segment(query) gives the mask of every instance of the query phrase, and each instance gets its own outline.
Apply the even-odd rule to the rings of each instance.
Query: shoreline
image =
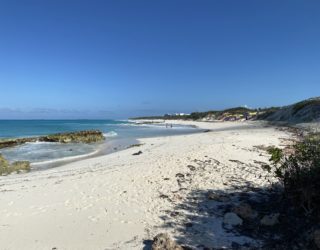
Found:
[[[254,240],[244,237],[240,237],[223,229],[221,220],[217,218],[209,223],[207,228],[197,227],[182,229],[190,219],[181,207],[193,192],[204,190],[227,190],[231,188],[234,178],[239,178],[239,182],[249,181],[254,186],[261,187],[269,185],[268,180],[257,176],[268,176],[254,161],[267,161],[268,155],[253,147],[260,145],[281,145],[281,138],[290,138],[290,133],[255,122],[224,122],[218,123],[186,122],[212,132],[149,138],[144,138],[137,140],[143,145],[116,152],[111,154],[78,161],[56,168],[19,175],[13,175],[0,178],[1,214],[0,219],[2,227],[0,227],[0,239],[5,249],[51,249],[55,247],[59,249],[141,249],[146,246],[144,242],[152,239],[157,233],[167,232],[179,242],[192,246],[192,242],[182,242],[188,239],[185,234],[197,229],[202,233],[195,238],[189,235],[196,245],[201,241],[209,247],[228,247],[233,242],[254,242]],[[208,228],[217,235],[208,239]],[[191,218],[197,218],[198,212],[193,210]],[[250,164],[239,167],[237,161]],[[28,227],[27,233],[23,228]],[[140,151],[140,155],[133,155]]]
[[[135,136],[130,135],[128,138],[121,136],[119,138],[116,132],[112,131],[110,132],[103,133],[104,137],[105,137],[104,141],[95,143],[94,147],[89,151],[85,153],[77,154],[73,155],[56,157],[49,159],[45,159],[39,162],[30,160],[23,158],[18,160],[24,160],[30,161],[31,167],[31,171],[39,171],[63,166],[64,165],[83,160],[111,154],[118,151],[124,150],[131,146],[136,144],[140,138],[150,138],[157,137],[163,135],[154,135],[150,134],[146,136],[139,135]],[[3,143],[18,140],[24,141],[20,145],[17,141],[17,145],[13,146],[8,146],[3,148],[5,151],[13,148],[20,147],[26,145],[30,145],[42,143],[57,145],[61,142],[40,142],[36,139],[40,138],[44,138],[52,135],[44,135],[38,136],[34,135],[32,136],[25,136],[9,138],[4,139]],[[147,123],[138,123],[127,120],[125,121],[133,124],[130,124],[136,126],[150,127],[154,130],[160,127],[155,124],[151,125]],[[17,161],[17,159],[14,159],[12,155],[7,160],[11,162]],[[201,132],[199,128],[199,131],[188,132],[188,131],[182,133],[182,134],[197,133]],[[58,134],[66,134],[79,133],[76,131],[74,132],[62,132]],[[174,132],[177,134],[168,134],[162,136],[170,136],[177,135],[180,133]],[[62,143],[61,146],[67,146],[71,144],[66,143]],[[182,128],[188,127],[190,126],[184,124]],[[84,145],[87,143],[76,143],[80,145],[82,144]],[[3,152],[4,156],[7,155]],[[70,146],[72,149],[73,145]],[[52,154],[55,152],[51,152]],[[191,127],[195,128],[194,126]]]
[[[114,140],[102,143],[95,151],[88,153],[80,155],[71,156],[63,157],[51,160],[49,160],[38,162],[31,163],[31,172],[32,171],[40,171],[47,170],[53,168],[58,168],[69,164],[74,163],[88,159],[93,159],[97,157],[104,156],[120,151],[125,150],[132,145],[136,144],[139,141],[136,139],[114,139]],[[36,169],[32,169],[35,166],[40,166],[40,168]]]

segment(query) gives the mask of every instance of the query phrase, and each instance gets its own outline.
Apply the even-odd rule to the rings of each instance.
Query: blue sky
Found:
[[[0,8],[0,118],[124,118],[129,116],[159,114],[170,112],[185,112],[225,108],[242,105],[253,107],[262,107],[288,104],[320,94],[320,0],[303,1],[289,0],[285,1],[273,0],[264,1],[194,0],[128,1],[118,0],[36,0],[1,0]]]

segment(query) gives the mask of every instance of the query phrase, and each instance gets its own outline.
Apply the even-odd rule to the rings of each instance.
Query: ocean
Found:
[[[173,127],[167,127],[163,124],[142,125],[127,121],[105,120],[0,120],[0,139],[8,138],[31,137],[58,133],[79,131],[84,130],[101,130],[106,138],[104,142],[89,144],[77,143],[64,144],[60,143],[40,142],[28,143],[18,146],[10,148],[0,149],[0,153],[10,162],[23,160],[30,161],[33,170],[40,170],[60,166],[66,163],[77,160],[95,156],[108,154],[115,151],[124,149],[133,144],[137,143],[137,139],[140,138],[186,134],[199,132],[199,130],[191,126],[173,125]]]

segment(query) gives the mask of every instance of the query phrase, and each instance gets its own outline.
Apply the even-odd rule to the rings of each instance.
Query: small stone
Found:
[[[225,224],[233,226],[242,225],[243,221],[238,215],[232,212],[229,212],[224,215],[224,222]]]
[[[256,218],[258,214],[257,213],[256,211],[252,209],[250,205],[246,203],[245,203],[240,204],[240,205],[233,208],[232,212],[236,213],[239,216],[243,219],[252,219]]]
[[[197,168],[192,165],[188,165],[187,167],[191,170],[189,171],[195,171],[196,169]]]
[[[177,244],[174,240],[172,240],[168,234],[164,233],[161,233],[156,236],[155,237],[153,241],[152,248],[150,249],[155,250],[183,250],[183,248]]]
[[[320,249],[320,229],[316,229],[318,230],[315,230],[313,234],[313,238],[314,242],[318,249]]]
[[[266,226],[273,226],[279,223],[279,218],[280,214],[278,213],[273,214],[266,215],[260,220],[260,224]]]

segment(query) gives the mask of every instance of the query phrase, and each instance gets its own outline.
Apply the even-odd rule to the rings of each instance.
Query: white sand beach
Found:
[[[254,146],[262,145],[281,145],[281,138],[288,138],[290,133],[255,122],[187,122],[175,121],[169,123],[178,123],[191,124],[212,131],[194,134],[143,139],[139,140],[143,145],[100,157],[79,161],[60,167],[46,170],[0,177],[0,249],[143,249],[156,234],[167,231],[177,241],[187,245],[195,246],[204,245],[210,247],[230,247],[233,241],[238,242],[252,241],[250,238],[239,236],[225,230],[222,224],[222,216],[212,215],[206,219],[206,223],[201,223],[201,216],[196,208],[209,190],[232,192],[236,183],[238,189],[249,184],[256,187],[262,187],[269,184],[266,174],[255,161],[268,162],[268,154]],[[196,193],[198,198],[191,199]],[[132,155],[140,151],[141,155]]]

